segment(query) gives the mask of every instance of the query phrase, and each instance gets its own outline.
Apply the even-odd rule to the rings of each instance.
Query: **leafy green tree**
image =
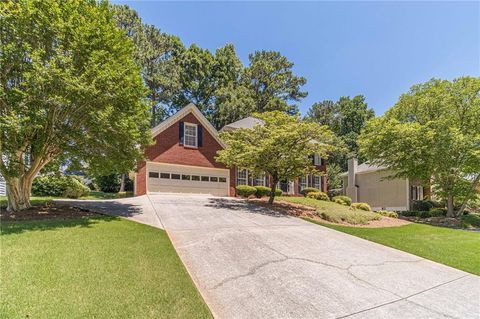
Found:
[[[326,166],[327,180],[327,184],[328,190],[336,189],[340,189],[342,186],[342,179],[340,176],[343,170],[342,169],[338,164],[334,163],[328,163],[327,168]]]
[[[125,5],[113,5],[112,8],[117,25],[122,29],[126,31],[127,36],[132,40],[135,46],[135,60],[141,67],[141,73],[144,81],[149,90],[148,97],[152,105],[152,126],[154,126],[167,117],[174,96],[181,88],[180,82],[181,68],[179,61],[181,55],[185,49],[179,38],[174,36],[163,33],[154,26],[142,23],[141,19],[136,12]]]
[[[330,158],[330,163],[339,165],[343,170],[347,170],[347,158],[354,156],[358,157],[358,150],[357,139],[361,131],[369,120],[375,116],[373,109],[369,108],[363,95],[359,95],[352,98],[348,97],[342,97],[336,102],[328,100],[313,104],[307,114],[306,118],[327,126],[341,139],[346,148],[346,152],[337,152]]]
[[[396,176],[420,179],[426,185],[431,184],[436,195],[447,200],[447,216],[452,217],[461,215],[466,204],[472,197],[480,179],[480,78],[462,77],[452,81],[433,79],[425,83],[413,86],[409,92],[402,95],[397,103],[381,117],[371,120],[360,137],[359,143],[362,154],[375,164],[386,165],[394,171]],[[460,208],[455,212],[454,208],[455,204],[460,204]]]
[[[281,111],[290,114],[296,114],[299,108],[294,104],[288,104],[291,102],[297,102],[307,96],[307,92],[301,91],[301,87],[306,84],[306,78],[294,75],[292,69],[294,64],[278,52],[272,51],[257,51],[249,56],[250,65],[245,69],[245,81],[250,89],[253,90],[253,96],[255,103],[256,111],[260,113],[270,111]]]
[[[127,171],[133,168],[136,160],[142,158],[141,146],[149,143],[150,137],[148,106],[145,102],[146,89],[143,84],[139,69],[133,59],[134,48],[132,43],[121,30],[117,28],[107,2],[87,1],[29,0],[25,1],[5,1],[0,3],[1,20],[0,27],[1,50],[0,57],[0,172],[6,180],[8,195],[8,209],[16,211],[28,208],[32,182],[45,165],[59,158],[79,158],[93,171],[109,173],[115,168]]]
[[[273,204],[276,186],[280,180],[290,180],[302,175],[315,172],[315,168],[308,157],[316,153],[325,158],[334,147],[334,135],[327,127],[311,122],[301,121],[298,116],[292,116],[279,111],[256,113],[255,117],[264,121],[264,125],[257,125],[252,129],[239,129],[222,133],[221,137],[228,147],[218,152],[216,159],[229,167],[237,167],[246,168],[258,175],[265,173],[271,176],[272,180],[269,203]]]

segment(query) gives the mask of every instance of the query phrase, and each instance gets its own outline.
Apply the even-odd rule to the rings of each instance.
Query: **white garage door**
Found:
[[[196,166],[176,165],[151,162],[147,164],[147,192],[154,192],[189,193],[197,193],[210,194],[220,196],[228,196],[229,192],[229,170],[225,169],[206,168]]]

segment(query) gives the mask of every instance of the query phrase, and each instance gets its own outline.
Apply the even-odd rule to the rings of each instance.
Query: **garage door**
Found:
[[[228,196],[229,192],[229,170],[225,169],[208,168],[193,166],[177,165],[158,163],[147,163],[147,192],[154,192],[189,193],[199,193],[210,194],[220,196]]]

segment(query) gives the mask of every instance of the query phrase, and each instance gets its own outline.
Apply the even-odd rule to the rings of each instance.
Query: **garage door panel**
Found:
[[[229,190],[229,171],[226,169],[213,169],[193,166],[175,165],[160,163],[147,163],[148,177],[147,188],[149,192],[161,192],[184,193],[196,193],[211,194],[219,196],[228,196]]]

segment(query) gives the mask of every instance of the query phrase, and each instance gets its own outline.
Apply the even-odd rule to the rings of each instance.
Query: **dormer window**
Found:
[[[185,121],[184,126],[184,146],[187,147],[194,147],[194,148],[198,147],[198,146],[197,125],[192,123],[186,123]]]
[[[321,156],[320,158],[319,154],[314,154],[314,165],[321,165]]]

